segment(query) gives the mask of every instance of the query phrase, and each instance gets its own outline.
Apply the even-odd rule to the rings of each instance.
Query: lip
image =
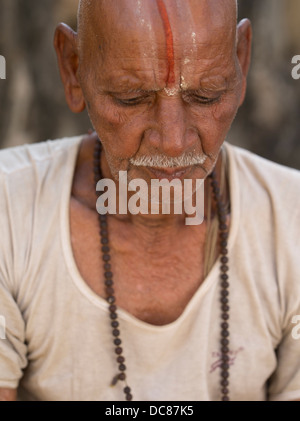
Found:
[[[160,168],[146,167],[147,169],[150,173],[155,178],[159,180],[166,179],[170,181],[174,180],[175,179],[182,179],[186,178],[186,177],[191,170],[192,167],[178,168]]]

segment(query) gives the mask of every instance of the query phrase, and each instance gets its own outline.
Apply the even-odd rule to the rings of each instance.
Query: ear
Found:
[[[66,100],[71,110],[75,113],[82,112],[85,108],[85,103],[83,93],[78,80],[78,71],[79,59],[77,49],[77,34],[69,27],[61,22],[56,29],[54,39],[54,46],[56,51],[60,73],[64,87]]]
[[[240,66],[242,74],[243,81],[242,82],[242,92],[239,106],[244,102],[246,92],[247,82],[247,77],[250,65],[251,60],[252,38],[252,29],[250,21],[248,19],[244,19],[238,24],[237,31],[237,56]]]

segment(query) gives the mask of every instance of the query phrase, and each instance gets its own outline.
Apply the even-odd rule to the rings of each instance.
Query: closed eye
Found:
[[[122,94],[118,95],[112,95],[113,101],[118,105],[125,107],[133,107],[138,106],[144,104],[150,100],[155,92],[144,92],[137,96],[127,97],[122,97]],[[188,103],[196,103],[202,105],[211,105],[217,103],[221,99],[222,95],[221,93],[205,96],[195,92],[187,92],[182,95],[182,99]]]
[[[121,105],[126,106],[135,106],[140,104],[146,98],[142,97],[134,97],[136,98],[131,98],[125,99],[115,98],[116,102]]]
[[[148,93],[144,92],[137,96],[133,96],[131,97],[127,95],[128,96],[118,95],[112,95],[114,102],[118,104],[119,105],[126,107],[132,107],[137,106],[141,104],[143,104],[149,100],[151,96],[151,93],[147,92]]]
[[[214,96],[213,97],[200,95],[196,94],[190,94],[184,97],[184,99],[189,103],[193,103],[191,102],[197,103],[203,105],[211,105],[216,103],[220,100],[222,95]]]

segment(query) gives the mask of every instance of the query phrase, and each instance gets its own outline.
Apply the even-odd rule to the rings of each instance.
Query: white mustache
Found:
[[[205,154],[200,154],[188,153],[178,157],[170,157],[157,155],[151,156],[143,156],[135,158],[131,158],[129,162],[135,166],[140,166],[160,168],[174,168],[187,167],[195,165],[203,165],[209,157]]]

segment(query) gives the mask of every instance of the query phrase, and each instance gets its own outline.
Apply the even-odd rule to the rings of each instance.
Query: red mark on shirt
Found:
[[[218,358],[211,364],[210,373],[214,372],[217,368],[221,367],[221,366],[224,362],[221,357],[221,353],[217,352],[213,352],[212,355],[214,358]],[[241,352],[245,350],[244,349],[242,346],[235,351],[229,351],[228,355],[229,357],[228,364],[231,365],[229,366],[234,365],[237,355]]]
[[[167,81],[167,84],[174,84],[175,82],[175,74],[174,67],[175,69],[174,56],[174,50],[173,35],[169,19],[167,12],[166,7],[163,0],[156,0],[163,22],[166,35],[167,53],[167,57],[169,69]]]

